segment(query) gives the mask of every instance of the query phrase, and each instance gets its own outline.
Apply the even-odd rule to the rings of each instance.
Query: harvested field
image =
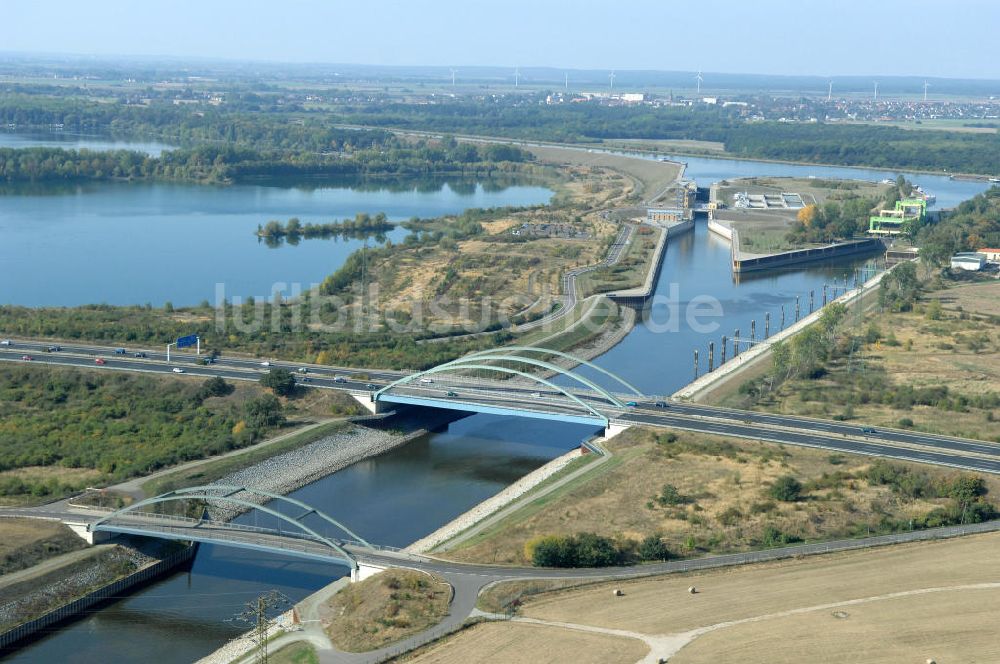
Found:
[[[639,640],[563,629],[555,627],[514,623],[488,623],[475,626],[432,647],[415,657],[405,661],[422,664],[466,664],[470,662],[481,664],[559,664],[570,662],[577,664],[634,664],[648,652],[648,647]]]
[[[670,659],[672,664],[696,664],[725,661],[766,662],[773,664],[864,662],[868,664],[892,664],[898,662],[993,662],[1000,661],[1000,642],[996,633],[997,614],[1000,609],[1000,585],[989,588],[971,586],[868,602],[757,621],[717,630],[701,636]]]
[[[567,590],[527,598],[522,614],[535,618],[635,631],[645,634],[674,634],[729,621],[740,620],[797,609],[922,589],[1000,582],[1000,558],[994,554],[1000,542],[1000,532],[957,539],[901,545],[695,573],[662,576],[615,584],[604,583],[578,590]],[[624,588],[624,597],[611,598],[611,587]],[[971,616],[977,613],[971,598],[966,605]],[[686,591],[693,585],[699,590],[694,596]],[[813,661],[807,657],[797,661]]]

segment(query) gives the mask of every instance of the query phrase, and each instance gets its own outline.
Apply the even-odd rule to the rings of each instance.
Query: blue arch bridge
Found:
[[[621,417],[644,393],[624,379],[590,362],[563,352],[528,346],[509,346],[501,348],[476,352],[426,370],[405,376],[373,392],[356,396],[373,412],[383,412],[389,404],[403,404],[475,412],[538,418],[603,427],[609,435],[628,427]],[[577,370],[579,366],[587,367],[595,378],[589,378]],[[561,360],[574,366],[570,369],[556,363]]]
[[[299,500],[246,486],[216,484],[178,489],[128,505],[85,524],[91,542],[101,538],[98,534],[126,534],[172,540],[206,543],[281,554],[303,559],[347,566],[356,580],[366,554],[391,555],[396,549],[372,545],[342,523],[321,511]],[[208,515],[214,509],[222,509],[229,517],[243,511],[256,510],[276,525],[264,527],[235,523],[224,516],[215,520]],[[181,510],[161,511],[166,504],[180,504]],[[200,517],[188,516],[192,508],[202,513]]]

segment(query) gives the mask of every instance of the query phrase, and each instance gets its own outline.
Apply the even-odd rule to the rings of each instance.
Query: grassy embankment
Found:
[[[346,587],[336,594],[320,610],[323,628],[337,648],[350,652],[363,652],[383,647],[434,626],[447,614],[452,590],[442,579],[412,570],[392,569]]]
[[[66,526],[59,522],[17,518],[0,518],[0,576],[29,568],[55,556],[85,548],[87,544]]]
[[[341,395],[304,393],[291,399],[278,400],[254,383],[228,384],[222,381],[140,375],[94,369],[76,369],[0,364],[0,400],[6,405],[0,433],[6,444],[0,476],[0,494],[6,504],[21,504],[55,499],[91,486],[104,486],[178,464],[249,446],[282,429],[287,413],[306,421],[323,413],[344,412],[354,407]]]
[[[763,661],[791,664],[804,661],[826,664],[848,661],[886,663],[904,661],[993,661],[1000,658],[1000,648],[993,627],[1000,606],[999,563],[993,552],[1000,541],[1000,534],[993,533],[952,540],[909,544],[722,569],[585,585],[581,588],[558,590],[568,582],[534,582],[536,594],[524,595],[519,614],[533,619],[632,632],[636,638],[618,640],[647,650],[640,638],[668,634],[685,635],[676,640],[655,639],[654,655],[674,662]],[[546,652],[571,652],[582,633],[551,625],[526,625],[518,634],[534,634],[525,642],[513,637],[510,623],[492,623],[462,632],[428,648],[412,661],[431,662],[476,661],[499,662],[530,661],[537,643],[546,643]],[[620,661],[600,653],[583,651],[572,661],[589,662]],[[515,593],[521,582],[503,584],[494,591],[503,596]],[[623,589],[623,597],[612,597],[612,588]],[[698,594],[687,592],[694,585]]]
[[[741,390],[720,391],[712,400],[718,404],[781,413],[824,417],[879,426],[888,426],[1000,442],[1000,323],[1000,284],[994,281],[978,283],[939,283],[947,287],[926,293],[909,311],[868,311],[860,318],[849,312],[846,335],[857,339],[856,346],[843,348],[812,374],[777,382],[776,389],[761,389],[775,379],[774,368],[764,365],[757,376],[741,376]]]
[[[811,541],[906,530],[966,519],[984,518],[993,508],[972,494],[955,501],[956,471],[897,463],[873,462],[865,457],[737,440],[686,432],[670,433],[632,428],[607,443],[614,456],[611,461],[537,502],[531,503],[475,538],[442,555],[454,560],[522,564],[532,563],[529,543],[543,536],[566,537],[588,532],[610,539],[624,554],[622,561],[636,560],[635,544],[654,534],[666,547],[669,557],[687,557],[776,546],[803,540]],[[1000,490],[1000,479],[988,475],[973,493]],[[978,505],[984,505],[981,516],[972,516]]]

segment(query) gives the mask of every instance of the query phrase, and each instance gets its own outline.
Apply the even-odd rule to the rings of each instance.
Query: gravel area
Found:
[[[393,433],[356,425],[320,439],[312,443],[265,460],[220,479],[216,484],[246,486],[283,495],[362,460],[385,453],[424,434],[423,429],[404,434]],[[211,507],[211,516],[218,520],[229,520],[245,510],[237,508]],[[260,504],[266,501],[257,496],[236,494],[238,498]]]

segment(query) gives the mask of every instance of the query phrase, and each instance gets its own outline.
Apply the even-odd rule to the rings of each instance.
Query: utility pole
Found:
[[[770,313],[766,311],[765,315],[765,319],[764,340],[768,339],[770,335]]]
[[[252,638],[257,654],[255,660],[258,664],[267,664],[268,660],[267,645],[268,641],[267,634],[271,622],[268,613],[273,611],[279,607],[292,604],[290,598],[276,590],[272,590],[246,603],[244,610],[234,616],[229,622],[238,622],[253,625]]]
[[[699,369],[699,353],[696,348],[694,351],[694,379],[698,379]]]
[[[740,351],[739,340],[740,334],[740,330],[737,328],[734,333],[733,344],[733,357],[736,358]]]
[[[709,342],[708,368],[708,372],[711,373],[714,369],[714,342]]]

